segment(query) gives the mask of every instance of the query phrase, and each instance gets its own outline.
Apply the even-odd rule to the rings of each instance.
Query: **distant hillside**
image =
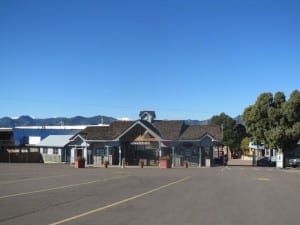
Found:
[[[11,128],[18,126],[43,126],[74,125],[96,125],[101,123],[108,124],[109,124],[116,119],[112,117],[104,116],[99,115],[99,116],[90,117],[86,117],[78,116],[70,118],[60,117],[55,118],[37,119],[33,118],[29,116],[22,116],[18,118],[14,119],[15,118],[6,117],[0,118],[0,127],[4,127]],[[205,120],[201,121],[197,120],[192,120],[188,119],[190,120],[185,120],[186,124],[193,125],[205,125],[209,124],[210,120],[210,119]],[[243,124],[242,117],[240,114],[239,116],[238,116],[234,118],[237,122],[239,124]]]
[[[211,119],[206,119],[208,120],[201,120],[203,121],[195,120],[185,120],[185,123],[189,125],[207,125],[209,124]],[[237,116],[234,118],[233,119],[238,123],[236,124],[240,124],[244,125],[244,123],[242,119],[242,117],[243,116],[239,115]]]
[[[234,118],[236,120],[237,124],[241,124],[244,125],[244,122],[241,115],[238,115],[238,116]]]
[[[90,117],[86,117],[78,116],[70,118],[60,117],[54,118],[38,119],[32,118],[29,116],[22,116],[18,118],[15,119],[7,117],[0,118],[0,127],[5,127],[10,128],[18,126],[42,126],[73,125],[96,125],[101,123],[108,124],[109,124],[116,119],[112,117],[103,116],[99,115],[99,116]]]
[[[185,120],[185,123],[188,125],[208,125],[210,121],[210,119],[201,121],[197,120],[192,120],[188,119],[190,120]]]

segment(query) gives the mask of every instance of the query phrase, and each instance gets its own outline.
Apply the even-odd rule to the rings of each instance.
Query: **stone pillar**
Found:
[[[88,156],[87,150],[87,146],[85,146],[85,148],[83,150],[83,156],[85,160],[85,166],[87,166]]]

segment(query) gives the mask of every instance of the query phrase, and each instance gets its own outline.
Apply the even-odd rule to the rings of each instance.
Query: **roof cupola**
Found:
[[[140,111],[139,116],[141,120],[145,120],[149,122],[149,123],[153,123],[152,122],[156,117],[155,111]]]

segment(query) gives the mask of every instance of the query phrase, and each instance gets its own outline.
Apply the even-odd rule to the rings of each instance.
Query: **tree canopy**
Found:
[[[248,149],[249,149],[250,138],[249,137],[245,137],[241,142],[241,151],[243,152],[247,150]]]
[[[244,110],[243,116],[243,120],[245,124],[247,133],[251,135],[251,139],[257,144],[263,144],[270,149],[278,149],[282,150],[290,148],[296,145],[296,144],[300,138],[300,91],[294,90],[287,101],[284,92],[277,92],[273,97],[273,93],[262,93],[256,100],[255,104],[248,107]]]
[[[245,127],[241,124],[237,124],[236,121],[229,116],[224,113],[220,113],[222,114],[214,116],[211,119],[210,123],[213,124],[218,125],[220,126],[222,130],[223,138],[222,142],[224,145],[229,147],[232,152],[240,152],[240,145],[242,140],[246,135],[246,131]]]

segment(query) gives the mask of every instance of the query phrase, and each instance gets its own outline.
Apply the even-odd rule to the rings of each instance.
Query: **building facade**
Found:
[[[122,162],[128,165],[137,165],[142,160],[148,166],[157,166],[161,157],[169,157],[172,161],[172,166],[181,166],[184,161],[188,161],[190,166],[201,166],[213,164],[214,154],[214,148],[217,143],[221,141],[221,134],[220,127],[213,125],[188,125],[182,120],[155,120],[155,111],[143,111],[139,113],[140,119],[135,121],[113,121],[110,126],[104,127],[95,126],[87,127],[72,137],[68,145],[71,151],[70,162],[73,164],[77,157],[81,156],[85,158],[88,165],[100,165],[107,161],[113,165],[121,165]]]
[[[37,146],[41,155],[44,163],[52,162],[61,163],[69,163],[70,161],[70,152],[71,152],[68,146],[69,140],[72,136],[73,135],[49,135],[44,139],[35,145]]]

